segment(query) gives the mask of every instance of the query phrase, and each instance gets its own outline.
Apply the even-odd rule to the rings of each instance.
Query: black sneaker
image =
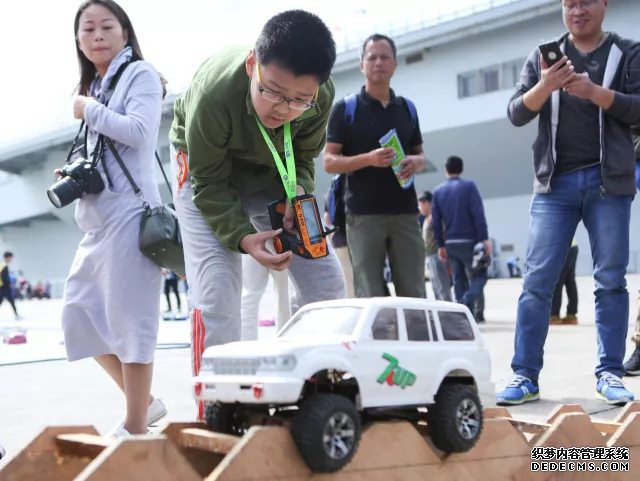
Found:
[[[626,376],[640,376],[640,345],[637,345],[635,349],[628,360],[624,366],[626,370]]]

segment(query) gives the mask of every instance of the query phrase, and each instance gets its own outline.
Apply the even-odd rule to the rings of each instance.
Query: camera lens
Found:
[[[83,191],[81,183],[70,177],[65,177],[56,182],[47,192],[48,197],[49,199],[55,207],[60,208],[66,206],[75,200],[81,198]]]

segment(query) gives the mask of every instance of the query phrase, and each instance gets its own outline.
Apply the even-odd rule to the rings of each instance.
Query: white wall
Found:
[[[526,57],[540,43],[555,38],[566,31],[560,12],[556,15],[547,15],[530,22],[467,38],[458,42],[436,47],[425,53],[422,62],[406,65],[405,59],[399,59],[397,72],[392,81],[392,87],[398,93],[414,100],[420,116],[421,128],[425,132],[505,118],[508,100],[513,93],[513,89],[499,91],[459,100],[457,78],[460,73]],[[640,38],[640,1],[617,0],[611,3],[604,28],[624,36]],[[363,77],[359,69],[335,75],[336,97],[340,98],[350,92],[359,90],[363,83]]]

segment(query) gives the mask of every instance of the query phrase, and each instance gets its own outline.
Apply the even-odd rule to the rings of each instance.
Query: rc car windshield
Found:
[[[352,335],[362,312],[362,307],[344,306],[342,307],[328,307],[311,309],[304,311],[299,311],[293,319],[291,323],[278,337],[283,338],[292,338],[299,337],[320,336],[328,334],[340,335]]]

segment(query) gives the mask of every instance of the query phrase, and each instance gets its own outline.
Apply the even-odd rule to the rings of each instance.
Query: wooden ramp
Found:
[[[468,453],[445,455],[431,445],[427,430],[405,422],[374,423],[365,429],[357,452],[351,463],[339,472],[331,474],[313,474],[299,456],[288,430],[283,427],[253,427],[242,438],[210,432],[202,423],[170,423],[157,435],[123,439],[108,439],[99,436],[92,426],[48,427],[0,471],[0,481],[339,481],[546,481],[585,480],[628,481],[640,479],[640,401],[627,405],[613,422],[601,422],[591,419],[579,405],[559,405],[544,423],[514,419],[506,408],[485,408],[485,426],[477,445]]]

